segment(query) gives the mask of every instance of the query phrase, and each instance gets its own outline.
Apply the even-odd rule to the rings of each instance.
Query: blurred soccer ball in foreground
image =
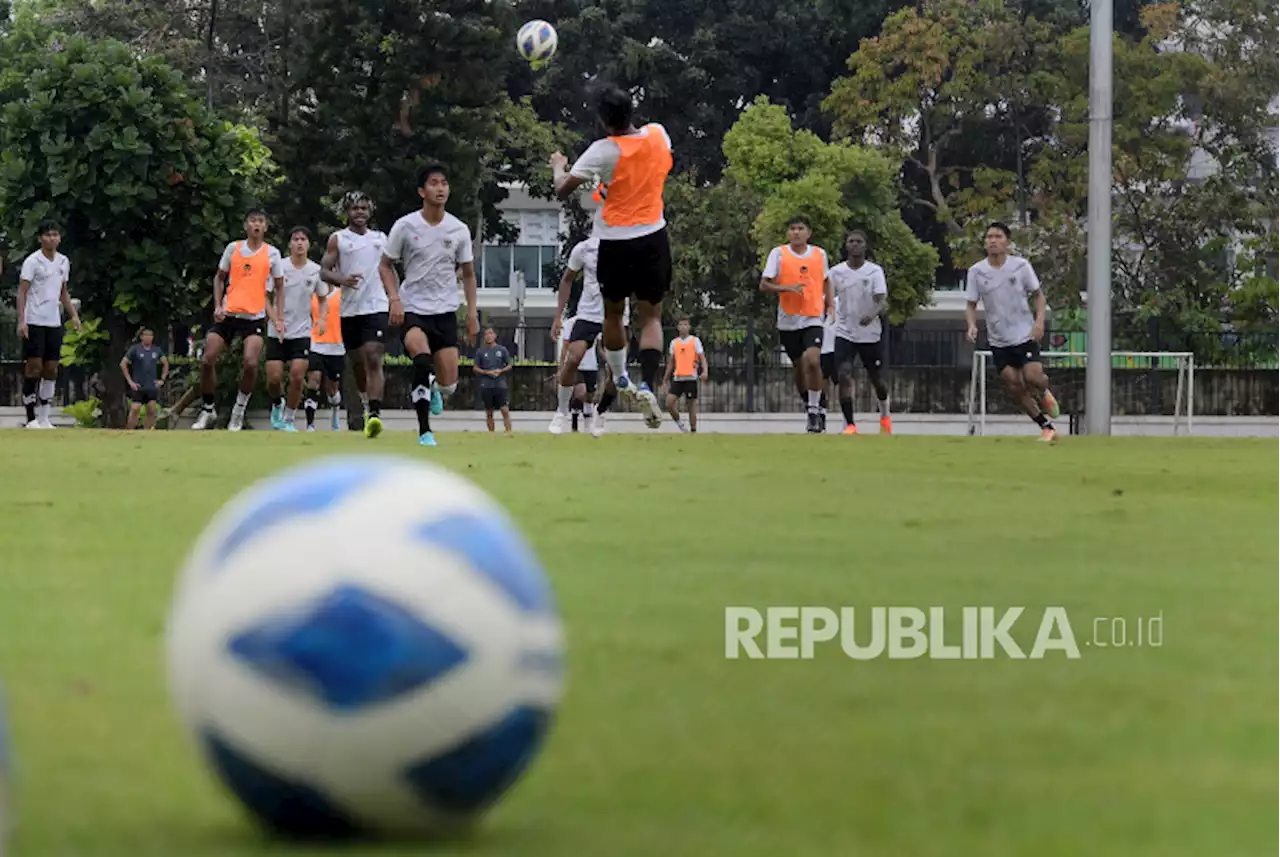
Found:
[[[551,59],[555,53],[558,45],[558,36],[554,27],[546,21],[540,20],[531,20],[523,25],[517,33],[517,47],[522,57],[529,62],[545,62]]]
[[[562,632],[552,590],[535,556],[501,508],[472,483],[441,468],[407,460],[359,457],[315,461],[255,485],[222,509],[199,540],[179,581],[168,627],[168,670],[177,710],[220,779],[268,828],[292,836],[396,835],[446,832],[473,820],[502,795],[536,756],[562,694]]]

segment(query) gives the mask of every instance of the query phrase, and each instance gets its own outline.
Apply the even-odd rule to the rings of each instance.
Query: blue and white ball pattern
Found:
[[[442,468],[409,460],[360,457],[321,460],[254,485],[220,512],[201,536],[179,581],[168,627],[168,670],[176,709],[220,779],[266,827],[291,836],[405,835],[441,833],[473,821],[519,778],[542,744],[563,692],[563,637],[552,589],[537,559],[503,509],[472,483]]]
[[[551,59],[555,53],[558,45],[558,36],[554,26],[543,20],[533,20],[524,24],[517,33],[517,47],[522,57],[529,62],[544,62]]]

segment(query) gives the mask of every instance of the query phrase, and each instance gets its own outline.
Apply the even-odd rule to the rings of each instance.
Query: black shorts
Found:
[[[208,333],[216,335],[223,339],[227,345],[231,345],[236,338],[245,339],[253,337],[264,337],[266,329],[266,318],[248,319],[230,316],[225,316],[221,322],[216,322],[208,329]]]
[[[297,360],[309,360],[311,341],[310,337],[287,339],[282,342],[277,337],[268,337],[266,345],[266,361],[271,362],[291,362]]]
[[[341,330],[344,347],[349,352],[354,351],[369,343],[385,344],[385,338],[388,327],[388,312],[379,312],[345,317],[341,317]]]
[[[341,380],[345,359],[344,355],[320,354],[312,350],[308,359],[308,372],[323,372],[326,379],[335,382]]]
[[[837,365],[835,352],[825,352],[820,355],[820,362],[822,377],[826,380],[831,381],[836,379],[837,375],[836,369]]]
[[[697,400],[699,382],[695,379],[687,379],[677,380],[673,379],[668,386],[668,395],[685,398],[689,400]]]
[[[814,324],[799,330],[779,331],[779,338],[789,359],[794,363],[798,361],[803,353],[811,348],[821,349],[824,332],[824,328],[816,319]]]
[[[130,397],[133,402],[142,405],[157,401],[157,388],[152,388],[140,387],[139,389],[131,391]]]
[[[508,406],[508,390],[504,387],[490,387],[488,388],[481,388],[480,393],[483,406],[486,410],[499,410]]]
[[[1002,372],[1005,367],[1020,369],[1029,363],[1041,363],[1040,348],[1036,341],[1029,341],[1019,345],[1002,347],[992,347],[993,362],[997,373]]]
[[[55,362],[60,361],[64,330],[63,326],[50,326],[28,325],[28,336],[23,342],[23,359],[39,358],[45,362]]]
[[[601,323],[579,319],[575,321],[570,333],[569,342],[582,341],[589,343],[594,343],[597,337],[602,331],[603,327]]]
[[[407,335],[409,331],[415,328],[422,330],[426,337],[429,351],[434,354],[441,350],[458,347],[458,323],[456,313],[452,312],[428,315],[420,315],[406,312],[401,335]]]
[[[882,367],[883,363],[881,342],[865,343],[858,343],[836,336],[835,364],[837,368],[848,365],[851,370],[856,356],[866,370],[878,370]]]
[[[670,287],[672,275],[671,251],[667,229],[664,227],[656,232],[631,240],[600,240],[597,264],[597,276],[604,301],[621,302],[630,297],[650,303],[662,301]]]
[[[596,390],[598,383],[598,369],[584,370],[580,369],[578,374],[581,378],[581,382],[586,388],[588,394],[592,394]]]

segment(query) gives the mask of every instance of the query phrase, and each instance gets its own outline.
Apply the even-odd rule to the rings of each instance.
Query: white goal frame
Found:
[[[1174,408],[1173,431],[1175,436],[1180,435],[1179,426],[1185,423],[1185,433],[1190,436],[1193,426],[1194,378],[1195,364],[1193,352],[1113,351],[1109,354],[1113,362],[1116,358],[1155,359],[1159,360],[1174,359],[1177,373],[1177,390]],[[987,369],[992,352],[988,350],[975,350],[968,393],[968,435],[985,434],[987,421]],[[1069,351],[1048,351],[1040,353],[1043,358],[1077,358],[1082,359],[1087,373],[1087,352]],[[1147,371],[1147,367],[1135,367],[1119,371]],[[1113,363],[1113,375],[1116,370]]]

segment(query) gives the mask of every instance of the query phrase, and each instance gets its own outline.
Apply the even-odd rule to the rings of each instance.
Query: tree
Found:
[[[62,37],[25,18],[0,40],[0,229],[11,238],[8,261],[14,265],[35,245],[37,222],[50,217],[61,224],[64,251],[72,261],[72,293],[81,300],[85,318],[96,318],[107,337],[98,365],[105,367],[107,424],[123,425],[124,381],[114,367],[142,324],[160,326],[192,314],[208,302],[208,286],[221,246],[238,231],[246,209],[270,190],[275,165],[253,130],[218,119],[192,98],[181,76],[157,57],[138,57],[123,43]]]

